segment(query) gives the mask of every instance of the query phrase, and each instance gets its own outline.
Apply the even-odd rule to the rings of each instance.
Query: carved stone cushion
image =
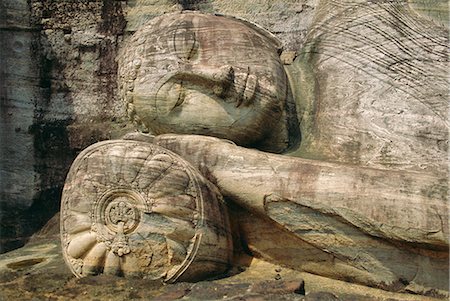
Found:
[[[69,172],[63,192],[61,208],[61,234],[63,253],[65,259],[72,272],[78,277],[103,273],[115,275],[145,277],[151,279],[161,279],[168,282],[179,280],[196,280],[225,271],[229,265],[232,247],[227,213],[220,194],[216,188],[185,161],[170,151],[148,143],[137,141],[114,140],[95,144],[87,148],[76,158]]]
[[[288,92],[287,78],[279,57],[280,42],[268,32],[251,23],[230,17],[201,14],[193,12],[184,12],[164,15],[156,18],[140,28],[124,45],[119,58],[119,87],[123,98],[127,103],[130,117],[153,134],[171,133],[208,135],[231,140],[240,145],[254,145],[272,136],[286,144],[287,134],[279,129],[286,126],[285,122],[281,121],[284,117]],[[283,147],[271,147],[277,152]]]

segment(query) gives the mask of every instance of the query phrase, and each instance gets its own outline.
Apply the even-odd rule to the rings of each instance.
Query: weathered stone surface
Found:
[[[27,1],[1,1],[0,6],[0,20],[1,24],[0,39],[0,63],[1,69],[0,92],[1,96],[0,117],[0,209],[1,232],[0,253],[23,244],[23,236],[33,234],[27,228],[37,229],[30,224],[37,223],[42,225],[42,221],[34,221],[28,224],[27,218],[20,215],[31,206],[35,197],[35,188],[39,186],[39,173],[34,169],[36,164],[33,137],[29,132],[29,128],[33,125],[35,119],[34,104],[33,99],[40,96],[39,81],[39,70],[36,64],[36,58],[33,52],[33,39],[37,33],[37,29],[29,25],[30,14],[28,8]]]
[[[342,299],[340,299],[335,295],[331,293],[323,292],[316,292],[309,294],[302,300],[307,301],[339,301]]]
[[[132,127],[128,124],[124,106],[117,93],[116,74],[116,53],[123,36],[133,32],[141,25],[154,18],[168,12],[179,12],[183,7],[175,1],[162,0],[154,1],[59,1],[39,0],[27,1],[5,0],[0,4],[1,24],[1,66],[2,70],[1,135],[0,152],[2,224],[1,241],[1,250],[5,251],[21,245],[58,210],[61,191],[66,173],[77,152],[97,141],[120,137]],[[236,0],[216,1],[185,1],[184,8],[220,13],[242,17],[261,24],[276,34],[289,49],[298,49],[306,34],[307,28],[313,17],[315,1],[244,1]]]
[[[128,106],[128,114],[144,131],[159,134],[169,133],[200,134],[224,138],[234,141],[240,145],[253,146],[274,152],[280,152],[298,142],[299,136],[289,130],[290,119],[297,117],[287,109],[293,106],[292,97],[289,93],[286,75],[279,57],[280,43],[273,35],[251,23],[229,17],[200,14],[193,12],[183,12],[166,15],[156,18],[138,30],[123,46],[123,50],[119,58],[119,86],[123,100]]]
[[[78,277],[100,274],[147,278],[156,280],[161,279],[167,282],[200,280],[205,277],[223,273],[229,268],[232,251],[232,244],[227,212],[217,189],[181,158],[170,152],[154,145],[135,141],[114,140],[94,144],[82,152],[74,162],[69,172],[63,192],[61,207],[61,235],[64,258],[74,274]]]
[[[208,179],[217,184],[228,201],[245,207],[254,215],[246,219],[245,211],[231,210],[239,223],[232,228],[245,243],[243,248],[266,260],[336,278],[396,290],[431,295],[446,295],[448,291],[448,73],[448,3],[441,0],[425,1],[349,1],[239,1],[235,0],[193,1],[43,1],[5,1],[1,3],[1,51],[2,80],[1,125],[1,247],[7,249],[21,243],[55,212],[64,176],[76,152],[97,141],[117,137],[127,131],[126,112],[116,85],[116,56],[124,34],[124,47],[129,42],[128,35],[139,29],[146,21],[166,13],[189,9],[223,13],[255,21],[277,36],[286,50],[279,59],[284,63],[293,97],[285,113],[273,112],[280,123],[258,122],[264,127],[281,126],[292,130],[287,136],[277,129],[261,143],[256,143],[261,132],[250,128],[256,135],[243,139],[246,129],[217,135],[239,144],[277,152],[295,144],[286,141],[299,138],[291,133],[301,131],[302,140],[298,149],[291,150],[289,155],[318,160],[310,161],[254,155],[250,152],[225,153],[216,149],[202,149],[202,140],[193,139],[182,147],[172,140],[168,145],[190,160]],[[172,45],[184,50],[197,43],[190,34],[199,28],[189,25],[178,27]],[[249,51],[235,52],[236,70],[245,69],[247,61],[240,61],[238,56]],[[29,279],[24,281],[31,291],[42,291]],[[12,266],[39,264],[39,257]],[[231,298],[273,298],[268,296],[235,296]],[[290,192],[289,178],[296,182],[297,187]],[[274,272],[270,277],[283,277],[283,273]],[[247,22],[234,20],[235,24],[247,26]],[[16,277],[9,274],[4,278],[10,282]],[[200,34],[202,45],[209,40]],[[221,142],[220,148],[228,149],[228,144]],[[198,122],[211,122],[207,117]],[[216,135],[203,129],[203,134]],[[180,66],[192,66],[184,61]],[[200,67],[209,66],[204,60]],[[130,291],[129,299],[137,294]]]
[[[307,40],[294,65],[288,66],[288,72],[297,101],[302,138],[300,149],[291,155],[330,161],[347,163],[392,170],[403,170],[433,173],[448,177],[448,87],[449,51],[448,28],[416,14],[405,1],[322,1],[317,9],[318,13],[310,29]]]
[[[354,281],[391,290],[409,290],[425,293],[437,290],[444,294],[448,291],[448,216],[445,181],[432,174],[397,172],[341,165],[264,153],[239,147],[215,138],[178,135],[161,135],[152,139],[154,143],[170,149],[184,157],[212,180],[224,195],[250,211],[269,218],[305,242],[332,255],[344,263],[335,262],[335,277]],[[315,273],[322,274],[321,264],[326,262],[318,258],[317,266],[311,266]],[[271,255],[282,262],[286,255],[281,249]],[[300,243],[297,256],[301,256]],[[291,250],[288,257],[295,253]]]
[[[123,107],[116,97],[116,64],[114,60],[119,37],[124,27],[120,1],[56,1],[38,0],[28,1],[4,0],[0,5],[1,66],[2,70],[1,91],[0,150],[0,196],[1,216],[0,253],[21,245],[52,216],[57,212],[61,191],[67,171],[77,152],[95,142],[123,135],[126,131],[122,122],[126,120]]]
[[[238,17],[259,24],[277,36],[288,50],[296,50],[300,49],[304,41],[315,14],[315,9],[319,1],[317,0],[249,0],[245,1],[237,0],[204,0],[170,1],[140,0],[139,2],[135,1],[129,1],[126,10],[125,18],[127,22],[126,29],[127,32],[134,32],[147,22],[155,17],[166,13],[177,12],[183,9],[199,11],[206,13],[215,13]]]
[[[428,18],[433,21],[443,26],[449,27],[449,10],[448,1],[444,0],[407,0],[413,10],[423,17]]]
[[[285,282],[287,281],[280,281],[281,277],[279,280],[273,280],[256,283],[251,286],[250,291],[251,292],[262,294],[279,294],[279,295],[291,293],[303,294],[305,293],[304,282],[303,280]],[[282,269],[277,269],[280,271]]]
[[[133,278],[127,278],[108,275],[91,276],[79,279],[74,278],[64,262],[58,240],[41,239],[22,248],[5,254],[0,255],[0,300],[16,300],[20,295],[20,300],[53,300],[62,301],[70,299],[79,300],[110,300],[114,301],[131,300],[274,300],[302,300],[305,295],[290,292],[282,293],[258,292],[248,292],[249,287],[264,287],[264,283],[277,283],[281,286],[290,283],[298,283],[300,279],[305,279],[305,292],[306,296],[317,296],[317,291],[323,294],[333,294],[341,300],[384,301],[437,301],[443,299],[407,294],[393,293],[321,277],[284,268],[265,262],[253,259],[246,270],[224,279],[219,279],[194,283],[183,282],[179,283],[162,285],[161,281]],[[272,280],[273,273],[278,273],[283,277],[279,280]],[[203,292],[202,298],[198,297]]]

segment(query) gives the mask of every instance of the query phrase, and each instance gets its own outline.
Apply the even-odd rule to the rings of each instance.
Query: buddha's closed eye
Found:
[[[173,33],[172,41],[170,41],[173,47],[174,52],[178,58],[179,58],[183,61],[188,61],[193,59],[196,57],[199,46],[199,44],[196,38],[196,34],[193,28],[193,25],[191,21],[184,21],[179,23]]]

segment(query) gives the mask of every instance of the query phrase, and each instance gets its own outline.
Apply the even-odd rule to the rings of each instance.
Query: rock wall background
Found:
[[[237,15],[259,23],[280,36],[289,48],[294,48],[301,44],[312,16],[312,12],[316,1],[173,1],[169,0],[151,1],[96,1],[6,0],[0,3],[1,74],[0,167],[1,174],[0,191],[0,253],[20,246],[51,217],[58,211],[61,191],[67,171],[76,154],[87,146],[98,141],[118,137],[133,128],[128,123],[122,102],[117,98],[116,65],[115,57],[123,36],[132,33],[139,25],[156,16],[168,12],[191,9]]]
[[[116,68],[115,56],[124,39],[149,19],[165,13],[187,9],[238,16],[261,25],[279,37],[287,50],[298,53],[292,74],[299,80],[300,94],[304,100],[301,111],[304,141],[298,155],[385,168],[423,170],[418,164],[423,161],[426,172],[437,172],[447,178],[448,122],[444,123],[448,106],[448,73],[448,5],[446,0],[377,1],[261,0],[240,1],[236,0],[161,0],[97,1],[5,0],[0,3],[1,96],[0,117],[0,251],[4,252],[21,245],[59,210],[60,193],[68,168],[78,152],[94,142],[118,137],[133,128],[127,121],[124,105],[117,97]],[[376,55],[397,55],[412,39],[424,46],[393,60],[380,62],[406,69],[387,80],[377,80],[376,75],[397,70],[373,65],[379,61]],[[391,124],[397,129],[396,138],[390,139],[392,133],[380,133],[381,139],[373,138],[373,128],[387,126],[367,122],[371,117],[360,115],[373,109],[372,100],[378,100],[378,112],[401,115],[406,117],[372,115],[376,120]],[[424,115],[419,103],[409,106],[416,99],[426,99],[434,103],[439,112],[438,120],[432,113]],[[378,30],[405,26],[405,20],[396,8],[408,11],[411,31],[397,32]],[[341,46],[357,49],[358,35],[371,40],[371,50],[363,49],[359,52],[349,52]],[[334,76],[353,63],[361,64],[347,73],[354,82],[349,86],[344,77]],[[392,80],[397,80],[409,93],[384,91],[385,87],[392,87]],[[417,26],[430,33],[428,41],[417,40]],[[318,115],[309,115],[308,105],[321,105]],[[419,66],[423,72],[410,75],[415,69],[399,62]],[[441,45],[441,49],[430,49],[428,43]],[[376,56],[364,60],[367,50]],[[348,33],[343,41],[338,34],[343,32]],[[448,193],[439,186],[436,193]],[[397,105],[394,99],[401,99],[401,106]],[[412,157],[407,163],[399,159]],[[314,125],[319,125],[320,131],[314,131]],[[440,71],[436,76],[436,61]],[[420,61],[413,61],[419,53]],[[360,24],[373,25],[371,29]],[[403,128],[398,128],[399,119]]]
[[[1,120],[0,130],[1,144],[1,217],[0,250],[5,251],[20,245],[58,211],[62,185],[69,167],[77,152],[93,142],[117,136],[125,126],[122,109],[118,104],[115,94],[116,84],[116,64],[114,60],[119,38],[125,25],[120,2],[113,1],[27,1],[5,0],[0,4],[2,13],[1,48],[2,57]]]
[[[297,155],[331,161],[338,161],[381,169],[406,170],[447,175],[448,157],[448,100],[445,96],[448,92],[448,29],[425,15],[419,15],[410,4],[393,1],[329,1],[321,4],[296,63],[305,65],[300,73],[292,76],[305,79],[299,81],[298,94],[302,94],[305,86],[316,90],[308,96],[305,92],[301,100],[300,116],[303,139],[301,149]],[[415,3],[415,8],[421,3]]]

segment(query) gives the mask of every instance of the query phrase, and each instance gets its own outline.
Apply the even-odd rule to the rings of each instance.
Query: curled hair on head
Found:
[[[118,80],[119,96],[121,100],[125,103],[126,107],[127,114],[129,118],[136,126],[140,131],[144,132],[148,132],[148,129],[140,119],[136,113],[133,103],[133,99],[134,83],[138,73],[141,66],[141,62],[136,53],[139,49],[132,47],[126,47],[121,50],[119,54],[118,75]]]
[[[276,48],[279,55],[281,54],[283,50],[283,46],[281,41],[272,33],[261,26],[253,22],[252,22],[240,17],[232,16],[221,14],[213,14],[216,16],[222,17],[240,22],[251,28],[267,39],[272,45],[272,46]]]

